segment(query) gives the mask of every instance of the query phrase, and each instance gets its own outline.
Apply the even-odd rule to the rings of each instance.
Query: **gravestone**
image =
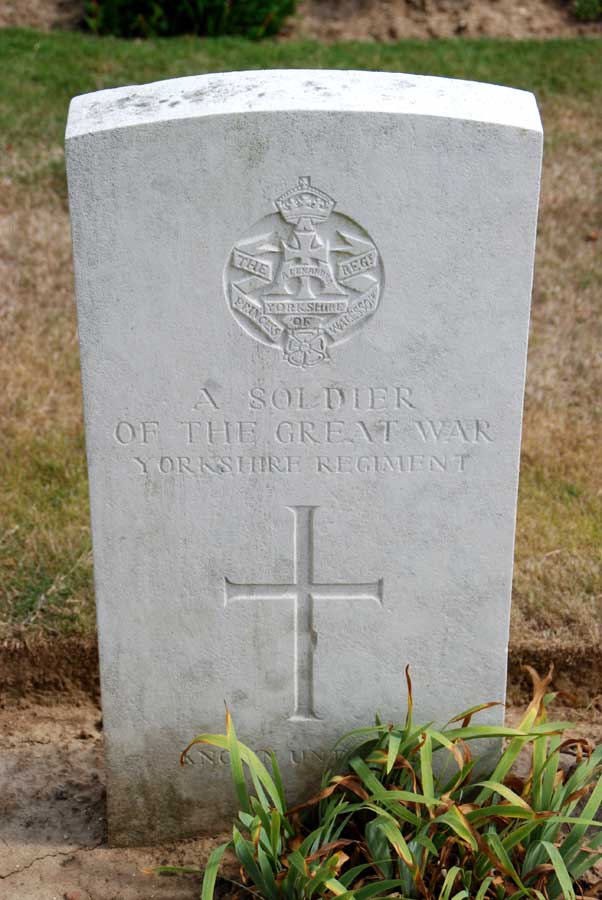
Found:
[[[207,75],[94,93],[73,99],[68,119],[67,151],[83,379],[107,761],[110,832],[113,843],[139,843],[213,830],[227,823],[234,807],[227,754],[208,747],[195,753],[196,767],[179,768],[178,753],[198,731],[222,732],[227,701],[240,738],[259,751],[275,749],[293,798],[313,789],[330,746],[345,730],[371,723],[375,713],[397,721],[405,715],[404,665],[411,664],[417,718],[440,721],[480,701],[504,699],[521,422],[542,136],[533,95],[492,85],[384,73],[272,71]],[[483,721],[501,720],[497,707]]]

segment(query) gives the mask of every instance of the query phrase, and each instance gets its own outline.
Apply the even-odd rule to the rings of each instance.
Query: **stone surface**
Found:
[[[67,147],[89,466],[112,842],[135,843],[218,828],[234,806],[226,755],[210,749],[196,754],[197,766],[179,769],[178,753],[196,732],[224,730],[224,700],[230,705],[240,738],[258,750],[275,749],[294,797],[317,779],[327,749],[344,730],[371,722],[376,711],[395,720],[405,715],[404,665],[412,664],[417,716],[441,721],[474,703],[504,697],[519,447],[542,136],[535,100],[527,93],[487,85],[382,73],[275,71],[202,76],[76,97],[70,108]]]

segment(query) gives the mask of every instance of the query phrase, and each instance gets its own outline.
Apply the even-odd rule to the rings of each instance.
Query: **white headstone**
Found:
[[[196,767],[179,769],[178,753],[195,733],[223,731],[225,700],[230,705],[240,738],[258,750],[275,749],[293,796],[314,785],[327,750],[343,731],[372,722],[375,712],[398,721],[405,713],[404,665],[412,665],[418,718],[441,720],[477,702],[504,698],[520,434],[542,137],[534,96],[498,86],[394,74],[321,71],[268,71],[199,76],[76,97],[70,106],[67,147],[85,405],[112,841],[132,843],[188,834],[228,823],[234,804],[226,752],[198,751]]]

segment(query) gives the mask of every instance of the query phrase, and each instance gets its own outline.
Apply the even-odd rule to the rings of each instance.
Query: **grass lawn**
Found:
[[[514,589],[513,644],[544,638],[559,645],[592,648],[602,642],[602,39],[580,39],[524,42],[454,39],[381,45],[374,43],[333,44],[271,42],[255,44],[235,39],[179,39],[129,42],[70,33],[45,34],[23,30],[0,31],[0,132],[2,139],[0,166],[0,380],[0,636],[41,629],[57,633],[92,630],[94,618],[85,462],[62,141],[69,97],[101,88],[201,72],[267,67],[322,67],[396,70],[498,82],[537,92],[547,133],[525,419]]]

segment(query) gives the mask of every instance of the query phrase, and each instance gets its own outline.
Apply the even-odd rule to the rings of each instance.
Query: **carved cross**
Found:
[[[314,624],[314,601],[322,599],[375,601],[383,606],[383,578],[375,582],[359,583],[318,583],[314,581],[314,515],[319,506],[294,506],[288,508],[292,511],[294,522],[294,564],[293,581],[285,584],[256,584],[234,583],[225,577],[225,603],[241,600],[260,600],[273,599],[290,600],[294,601],[295,617],[294,683],[294,710],[291,720],[317,719],[314,704],[314,649],[317,639]]]

